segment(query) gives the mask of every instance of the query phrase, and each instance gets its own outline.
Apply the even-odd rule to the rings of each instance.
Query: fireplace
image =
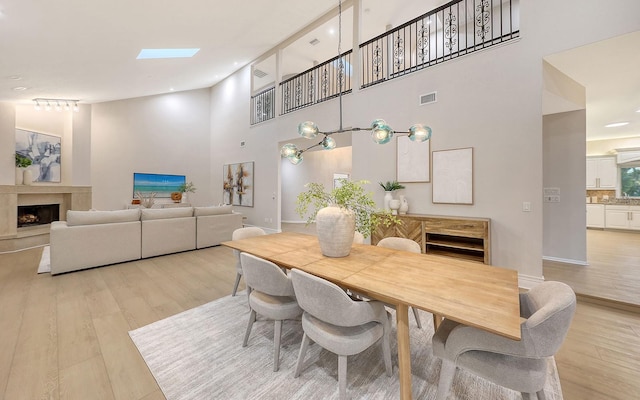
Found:
[[[43,225],[50,224],[51,222],[59,220],[59,216],[60,204],[48,204],[46,205],[32,205],[18,206],[17,221],[17,226],[18,228],[30,226]]]

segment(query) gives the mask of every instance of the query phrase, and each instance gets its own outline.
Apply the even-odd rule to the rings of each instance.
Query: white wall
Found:
[[[15,106],[10,103],[0,102],[0,185],[15,185]]]
[[[196,193],[190,195],[190,202],[195,205],[208,205],[213,203],[214,197],[211,184],[210,136],[209,121],[210,110],[208,88],[190,91],[94,104],[92,108],[91,131],[91,180],[93,188],[93,207],[97,209],[122,209],[132,200],[133,172],[177,174],[186,175],[187,181],[193,181],[197,189]]]
[[[333,174],[338,173],[351,174],[352,166],[352,148],[349,146],[327,151],[322,150],[305,152],[303,156],[305,161],[298,165],[294,165],[285,159],[281,159],[281,222],[297,222],[306,221],[306,219],[299,216],[295,211],[296,205],[296,201],[298,194],[306,190],[304,185],[310,182],[320,183],[324,185],[325,189],[329,191],[333,188]],[[372,182],[366,190],[372,191],[376,190],[377,182]]]
[[[542,277],[543,233],[542,176],[543,154],[542,128],[543,56],[639,29],[640,1],[623,0],[614,7],[601,2],[570,0],[559,2],[542,0],[521,3],[521,39],[516,42],[454,60],[344,97],[345,126],[368,126],[373,119],[383,117],[397,130],[405,129],[414,122],[425,122],[433,128],[432,150],[474,147],[474,204],[470,206],[431,204],[431,183],[408,184],[405,192],[415,213],[487,217],[492,219],[492,264],[519,270],[520,274],[535,277]],[[246,138],[262,174],[266,175],[250,218],[257,222],[278,212],[279,201],[271,199],[270,194],[278,188],[278,143],[296,137],[296,126],[300,121],[311,120],[327,131],[337,126],[338,106],[335,100],[300,110],[248,129],[249,70],[246,68],[212,89],[212,120],[219,122],[218,130],[230,133],[225,137],[212,132],[221,143],[212,149],[213,164],[221,166],[223,160],[238,162],[250,157],[236,145],[239,138]],[[375,182],[395,179],[395,145],[379,146],[374,144],[365,132],[352,137],[353,178]],[[434,90],[438,90],[438,102],[428,106],[417,106],[417,96]],[[532,212],[522,212],[522,201],[532,202]],[[380,190],[375,199],[381,203],[383,194]],[[584,181],[584,170],[576,179]],[[576,10],[580,10],[580,18],[576,18]],[[579,232],[584,235],[584,224]]]
[[[554,114],[544,116],[543,123],[544,144],[543,175],[544,187],[560,188],[560,202],[556,203],[547,202],[543,203],[544,215],[543,253],[544,257],[552,260],[586,265],[586,208],[584,200],[586,168],[585,156],[586,114],[585,110],[576,111]]]

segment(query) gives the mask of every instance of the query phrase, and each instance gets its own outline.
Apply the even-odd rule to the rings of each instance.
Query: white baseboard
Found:
[[[557,257],[542,256],[543,260],[558,262],[583,266],[587,266],[589,264],[585,261],[571,259],[557,258],[555,258]]]
[[[298,220],[282,220],[281,223],[301,224],[306,224],[307,222],[308,221]]]
[[[253,225],[247,224],[243,224],[244,227],[257,227],[262,229],[268,234],[279,233],[282,231],[276,229]]]

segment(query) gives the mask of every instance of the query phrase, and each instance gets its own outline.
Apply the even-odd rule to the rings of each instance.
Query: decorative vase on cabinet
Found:
[[[340,207],[334,205],[323,208],[319,210],[316,216],[316,227],[320,246],[322,254],[329,257],[344,257],[348,256],[353,242],[355,229],[355,214],[350,210]]]
[[[23,177],[24,171],[23,173],[23,168],[16,168],[15,171],[15,185],[22,185],[23,183]]]
[[[384,200],[384,211],[390,211],[390,201],[394,199],[393,198],[392,191],[385,191]]]
[[[389,204],[391,211],[392,215],[398,215],[398,211],[401,205],[400,200],[396,199],[392,199]]]
[[[404,195],[400,195],[399,197],[400,203],[399,213],[400,215],[404,215],[407,214],[409,206],[406,198]]]

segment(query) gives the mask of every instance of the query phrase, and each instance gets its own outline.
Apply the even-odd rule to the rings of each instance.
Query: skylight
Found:
[[[138,55],[136,59],[150,59],[173,58],[189,58],[194,56],[200,49],[198,48],[180,48],[176,49],[142,49]]]

